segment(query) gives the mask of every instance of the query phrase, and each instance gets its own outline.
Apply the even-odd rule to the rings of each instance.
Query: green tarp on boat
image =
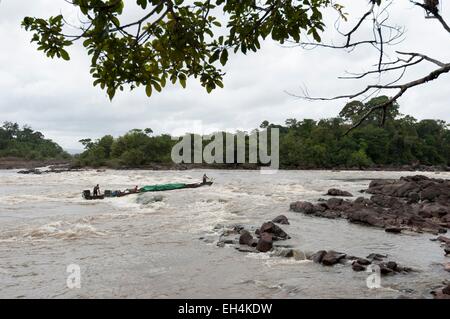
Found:
[[[139,192],[146,192],[163,191],[181,189],[186,188],[186,184],[184,183],[173,183],[169,184],[151,185],[145,186],[139,189]]]

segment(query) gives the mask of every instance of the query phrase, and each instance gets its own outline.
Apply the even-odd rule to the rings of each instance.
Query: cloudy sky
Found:
[[[268,41],[259,53],[253,54],[232,56],[226,68],[225,88],[208,93],[193,79],[189,81],[187,89],[169,85],[162,93],[154,94],[149,100],[141,88],[132,92],[120,92],[111,103],[105,93],[98,88],[94,88],[89,73],[89,59],[81,47],[75,46],[70,47],[71,61],[49,60],[30,43],[30,35],[19,26],[24,16],[46,17],[62,13],[75,22],[77,14],[64,0],[0,0],[0,121],[12,121],[30,125],[69,150],[82,149],[77,140],[88,137],[97,138],[106,134],[120,135],[131,129],[151,127],[156,133],[182,134],[187,131],[191,132],[206,133],[221,129],[234,130],[246,130],[256,127],[264,120],[282,124],[286,118],[311,118],[316,119],[336,116],[345,101],[319,102],[307,102],[290,96],[285,91],[300,95],[305,87],[312,96],[328,96],[355,91],[378,79],[369,77],[366,81],[337,80],[337,76],[344,75],[346,71],[364,71],[377,62],[376,52],[368,48],[362,48],[350,53],[327,49],[304,50],[299,48],[286,48]],[[410,4],[408,0],[397,0],[391,8],[391,21],[406,27],[405,40],[394,49],[405,51],[418,51],[449,62],[450,38],[435,20],[425,20],[423,11]],[[421,119],[430,118],[450,121],[450,76],[443,75],[439,80],[409,92],[400,100],[401,112]],[[354,1],[342,0],[354,21],[358,11],[362,12],[366,1],[361,1],[356,9]],[[405,80],[424,75],[431,70],[431,66],[423,65],[408,74]],[[443,14],[450,19],[450,7],[444,5]],[[332,30],[335,16],[331,16],[326,19]],[[335,34],[331,33],[327,37],[333,38]],[[130,8],[135,1],[130,1]]]

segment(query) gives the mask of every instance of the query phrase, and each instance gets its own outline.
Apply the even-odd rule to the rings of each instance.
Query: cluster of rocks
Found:
[[[219,240],[218,245],[221,246],[228,244],[235,244],[239,243],[240,246],[248,246],[250,249],[238,247],[239,250],[253,252],[266,252],[271,251],[274,246],[274,241],[286,240],[291,238],[282,228],[274,223],[285,224],[290,224],[285,215],[280,215],[271,221],[263,223],[262,226],[253,231],[255,238],[252,234],[252,232],[239,225],[234,226],[231,230],[225,231],[222,235],[221,240]],[[234,235],[238,235],[238,239],[226,239],[227,236]]]
[[[384,260],[388,256],[375,253],[372,253],[365,258],[347,255],[348,254],[329,250],[331,251],[320,250],[309,257],[308,259],[310,259],[316,263],[319,263],[325,266],[332,266],[339,263],[344,264],[351,264],[353,270],[358,272],[361,271],[366,271],[370,265],[377,266],[379,270],[381,275],[386,275],[398,273],[407,273],[412,271],[412,268],[400,266],[395,261],[391,261],[385,262]]]
[[[384,228],[387,232],[398,233],[405,229],[420,232],[429,232],[434,234],[445,233],[450,226],[450,180],[427,178],[429,177],[417,175],[409,177],[403,177],[399,180],[375,180],[370,183],[369,187],[365,192],[373,195],[369,198],[359,197],[353,201],[335,197],[320,201],[316,204],[302,201],[291,203],[290,207],[291,211],[328,218],[346,218],[351,222]],[[329,194],[336,194],[336,190],[329,190]]]
[[[353,271],[366,271],[368,266],[372,265],[376,265],[382,275],[401,273],[406,273],[413,270],[408,267],[403,267],[392,261],[385,262],[384,259],[388,256],[373,253],[364,258],[357,257],[331,250],[327,251],[321,250],[315,253],[306,253],[286,245],[275,244],[275,242],[290,239],[290,236],[280,227],[276,223],[287,225],[290,224],[286,216],[280,215],[271,221],[263,223],[259,228],[249,230],[241,225],[235,225],[228,229],[224,230],[217,245],[223,247],[226,245],[233,245],[238,251],[258,253],[259,252],[271,252],[273,256],[299,259],[304,260],[310,260],[325,266],[332,266],[338,264],[351,264]]]

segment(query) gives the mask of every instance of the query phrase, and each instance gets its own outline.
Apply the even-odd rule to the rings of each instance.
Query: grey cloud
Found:
[[[156,133],[210,132],[220,129],[248,130],[257,126],[264,120],[281,123],[288,118],[319,118],[336,116],[346,101],[320,102],[309,102],[291,97],[285,91],[300,95],[305,87],[314,96],[332,96],[361,89],[371,81],[377,81],[376,76],[365,81],[345,81],[336,79],[347,71],[362,72],[377,61],[376,52],[368,47],[362,47],[349,54],[345,52],[326,49],[303,50],[299,48],[286,48],[269,41],[265,42],[261,51],[256,54],[231,56],[226,69],[225,88],[209,94],[193,79],[189,79],[187,90],[174,85],[148,99],[142,89],[120,93],[111,103],[103,91],[93,87],[88,68],[89,60],[82,48],[75,46],[70,50],[73,59],[68,63],[63,61],[47,59],[29,43],[30,35],[20,28],[20,21],[25,15],[44,16],[67,13],[74,22],[77,18],[76,12],[62,0],[3,0],[0,5],[0,36],[2,43],[0,54],[0,121],[8,120],[30,125],[67,148],[74,149],[82,147],[77,142],[80,138],[90,137],[97,138],[106,134],[119,135],[133,128],[151,127]],[[395,1],[392,8],[391,18],[407,27],[408,32],[405,40],[397,46],[399,50],[424,52],[446,61],[449,59],[450,43],[448,36],[435,21],[423,19],[423,12],[401,1]],[[399,102],[403,113],[411,114],[418,119],[437,118],[450,121],[448,109],[450,77],[444,76],[439,80],[407,93]],[[431,69],[420,67],[406,75],[405,80],[424,75]],[[326,19],[331,28],[327,40],[336,35],[332,28],[334,20],[331,16]],[[131,10],[127,13],[130,17],[139,13]],[[350,0],[342,1],[349,6]]]

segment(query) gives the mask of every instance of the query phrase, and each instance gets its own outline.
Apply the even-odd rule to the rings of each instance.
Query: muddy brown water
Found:
[[[220,170],[206,170],[207,175],[215,179],[214,186],[157,193],[150,193],[100,201],[86,201],[81,198],[81,191],[99,183],[102,189],[118,189],[169,182],[196,182],[201,180],[204,170],[180,171],[93,171],[38,175],[20,175],[14,170],[0,170],[0,298],[225,298],[395,298],[401,296],[428,298],[431,289],[450,277],[441,264],[448,261],[438,243],[429,240],[435,236],[428,234],[388,234],[381,230],[348,223],[344,220],[330,220],[307,216],[289,211],[289,203],[296,200],[318,200],[331,187],[347,190],[358,196],[372,178],[398,178],[415,172],[303,171],[281,171],[274,175],[261,175],[258,171]],[[257,226],[280,214],[286,214],[291,224],[281,226],[292,238],[284,243],[305,252],[323,249],[332,249],[363,257],[373,252],[389,255],[388,259],[419,270],[413,273],[382,277],[380,289],[368,289],[366,281],[369,274],[364,272],[356,273],[348,266],[323,267],[309,261],[275,257],[265,254],[241,253],[230,247],[216,247],[221,225],[241,224]],[[81,270],[81,289],[67,288],[67,265],[78,264]],[[420,173],[431,177],[450,178],[448,173]],[[210,238],[211,243],[205,243],[200,237]]]

